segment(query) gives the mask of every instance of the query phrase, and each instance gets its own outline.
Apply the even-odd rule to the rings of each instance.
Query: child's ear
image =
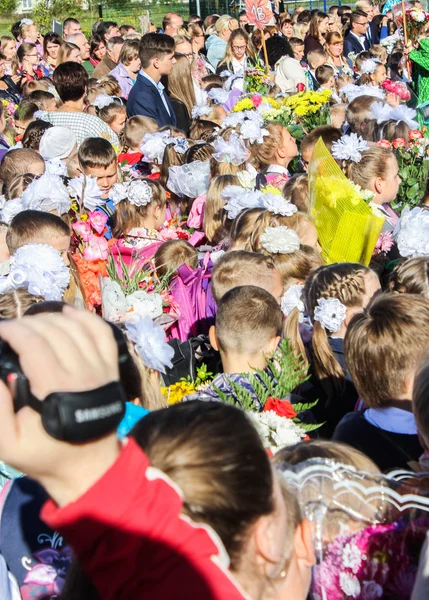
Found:
[[[265,348],[265,352],[264,352],[266,356],[270,357],[274,354],[277,349],[281,339],[280,336],[276,336],[269,341]]]
[[[384,180],[381,177],[377,176],[374,180],[374,189],[377,194],[378,194],[382,193],[383,189]]]
[[[216,333],[216,328],[214,325],[210,327],[209,332],[209,339],[211,346],[215,349],[213,350],[219,351],[219,347],[217,338]]]
[[[81,175],[84,175],[83,170],[80,164],[78,163],[76,167],[76,171]]]
[[[295,531],[294,540],[294,550],[297,560],[306,568],[311,568],[316,563],[313,545],[311,525],[308,519],[303,519],[302,523],[299,523]]]

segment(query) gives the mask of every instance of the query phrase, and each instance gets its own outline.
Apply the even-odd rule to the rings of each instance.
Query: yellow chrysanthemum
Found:
[[[273,186],[269,185],[267,185],[261,189],[261,192],[265,194],[271,194],[280,195],[282,194],[281,190]]]
[[[306,115],[308,111],[308,107],[306,106],[298,106],[294,111],[297,116],[304,116]]]
[[[250,98],[245,98],[241,100],[234,106],[232,113],[233,112],[241,112],[241,111],[254,109],[254,106]]]
[[[161,387],[161,391],[163,395],[167,398],[169,404],[172,405],[176,403],[181,402],[184,397],[191,394],[197,392],[193,384],[189,382],[184,381],[180,381],[167,387]]]

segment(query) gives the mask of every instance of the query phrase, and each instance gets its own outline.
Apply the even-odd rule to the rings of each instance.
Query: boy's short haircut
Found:
[[[406,294],[385,294],[378,297],[364,312],[354,316],[349,324],[345,338],[345,358],[347,366],[360,398],[370,407],[387,407],[392,401],[401,398],[406,391],[405,386],[409,377],[413,376],[423,354],[429,347],[429,328],[423,325],[429,321],[429,300],[416,295]]]
[[[158,278],[168,277],[170,279],[177,275],[177,269],[184,264],[188,265],[195,270],[198,266],[198,251],[190,244],[184,240],[170,240],[163,243],[157,250],[154,255],[154,262]]]
[[[318,59],[322,59],[326,62],[328,58],[327,54],[324,50],[318,49],[316,49],[309,52],[308,51],[307,58],[307,62],[309,65],[311,67],[315,60]]]
[[[333,144],[339,140],[342,135],[340,130],[330,125],[323,125],[317,127],[304,137],[301,143],[301,153],[302,153],[311,148],[314,147],[318,140],[321,138],[330,152]]]
[[[26,173],[31,173],[31,166],[38,162],[41,166],[45,167],[45,162],[38,152],[25,148],[20,148],[16,149],[13,149],[6,153],[1,162],[0,167],[0,180],[6,185],[17,175],[22,175]]]
[[[79,146],[78,155],[79,162],[83,170],[87,168],[97,168],[101,167],[108,168],[113,162],[117,162],[117,155],[111,143],[103,138],[88,138]]]
[[[232,289],[239,286],[258,286],[270,292],[272,288],[272,282],[273,276],[276,270],[273,260],[269,257],[260,254],[240,250],[225,253],[217,262],[213,270],[212,277],[212,293],[217,304],[227,292]]]
[[[147,133],[155,133],[158,129],[158,123],[152,118],[139,115],[135,115],[126,121],[123,133],[124,144],[129,148],[133,148],[137,147],[141,144],[143,136]]]
[[[418,431],[424,442],[425,449],[429,449],[429,404],[428,400],[429,396],[429,355],[427,352],[420,366],[414,381],[412,401],[413,409]]]
[[[259,287],[251,285],[247,285],[233,288],[224,295],[220,301],[216,315],[216,337],[221,351],[225,352],[242,353],[246,355],[254,355],[264,350],[269,341],[276,337],[281,335],[282,319],[281,309],[271,294]]]
[[[19,103],[19,104],[14,114],[14,119],[25,123],[25,122],[29,121],[34,118],[35,113],[39,110],[39,106],[35,103],[26,98]]]
[[[51,237],[70,236],[70,227],[58,216],[44,211],[24,210],[17,214],[12,220],[9,226],[6,236],[6,242],[11,256],[21,247],[37,240],[48,239]]]
[[[63,102],[72,101],[77,101],[84,97],[89,81],[89,77],[84,67],[80,64],[75,62],[68,61],[59,65],[55,70],[53,76],[53,82],[60,98]]]
[[[304,46],[304,40],[300,39],[302,38],[295,37],[291,37],[289,40],[289,43],[292,48],[292,49],[296,47]]]
[[[322,65],[316,68],[315,74],[316,80],[317,80],[319,84],[323,85],[329,82],[329,80],[333,77],[335,73],[333,68],[329,65]]]
[[[363,95],[354,99],[348,104],[346,112],[346,119],[352,132],[362,134],[362,125],[371,119],[371,107],[375,100],[373,96],[367,96]]]
[[[27,97],[29,101],[34,103],[40,108],[47,105],[53,100],[55,100],[55,96],[51,93],[43,90],[36,90],[32,92]]]
[[[158,58],[161,60],[168,54],[174,53],[175,42],[173,38],[165,34],[153,33],[147,33],[141,39],[139,52],[142,68],[148,67],[154,58]]]

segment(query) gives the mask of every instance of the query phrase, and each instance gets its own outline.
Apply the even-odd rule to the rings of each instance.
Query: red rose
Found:
[[[393,148],[392,147],[391,143],[387,140],[383,139],[383,140],[378,141],[376,145],[381,148],[389,149]]]
[[[305,84],[301,83],[298,83],[296,86],[297,92],[300,93],[305,91]]]
[[[398,138],[394,140],[393,139],[392,145],[394,149],[396,149],[400,147],[405,147],[406,145],[406,140],[403,138]]]
[[[251,100],[255,108],[258,108],[259,106],[262,102],[262,96],[257,94],[257,95],[252,96]]]
[[[277,398],[268,397],[265,404],[264,408],[264,412],[272,410],[279,416],[289,418],[293,418],[297,416],[292,404],[289,401],[281,400]]]
[[[419,130],[410,130],[409,133],[409,140],[423,139],[423,133]]]

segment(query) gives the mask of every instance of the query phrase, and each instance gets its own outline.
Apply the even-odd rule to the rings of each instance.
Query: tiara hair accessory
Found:
[[[233,164],[235,166],[240,166],[248,159],[249,153],[241,137],[234,131],[233,131],[228,141],[220,137],[213,144],[215,151],[212,157],[219,162],[224,162]]]
[[[92,211],[105,202],[101,197],[102,192],[97,184],[97,179],[90,175],[82,175],[79,177],[69,180],[68,187],[70,194],[78,200],[79,204],[88,210]]]
[[[361,152],[369,149],[368,143],[361,137],[354,133],[349,134],[351,135],[345,135],[332,145],[332,156],[338,160],[349,160],[356,163],[360,162],[362,157]]]
[[[229,97],[230,92],[221,88],[212,88],[208,93],[208,98],[209,98],[214,101],[215,104],[221,105],[226,103]]]
[[[165,374],[165,367],[171,368],[174,355],[174,350],[166,341],[165,333],[162,327],[151,319],[149,316],[135,315],[125,322],[125,328],[127,336],[135,345],[136,350],[146,367]]]
[[[138,207],[145,206],[151,202],[153,198],[152,190],[147,181],[143,179],[134,179],[136,180],[131,180],[125,183],[118,183],[113,186],[110,195],[110,199],[114,202],[115,206],[120,202],[127,199],[132,204]]]
[[[209,116],[211,113],[212,109],[206,104],[197,104],[192,108],[192,112],[191,115],[193,119],[197,119],[205,116]]]
[[[70,272],[61,257],[60,252],[48,245],[31,243],[23,246],[17,250],[10,260],[10,271],[8,275],[0,279],[0,295],[10,290],[19,288],[26,287],[31,294],[42,297],[49,301],[60,301],[70,281]]]
[[[207,192],[209,185],[210,169],[210,165],[208,161],[195,161],[191,163],[179,166],[174,166],[169,168],[169,174],[166,188],[180,197],[196,198]]]
[[[377,67],[381,64],[379,60],[373,59],[367,59],[362,62],[361,69],[362,73],[367,74],[372,74],[376,71]]]
[[[162,132],[147,133],[143,137],[142,143],[140,146],[140,150],[143,154],[146,162],[156,162],[161,163],[163,158],[165,148],[169,141],[171,136],[170,129]]]
[[[117,100],[117,97],[108,95],[109,94],[100,94],[93,100],[92,105],[100,110],[108,106],[113,103]]]
[[[304,323],[304,304],[302,300],[302,297],[304,285],[300,284],[292,284],[284,294],[281,301],[281,309],[284,315],[287,316],[295,309],[298,309],[299,313],[299,317],[298,319],[299,323]]]
[[[266,227],[260,239],[263,248],[269,252],[275,254],[289,254],[294,252],[300,248],[300,239],[298,235],[294,230],[284,226],[278,226],[276,227]]]
[[[24,25],[30,26],[34,24],[33,20],[32,20],[28,18],[23,18],[22,20],[21,18],[20,24],[21,26]]]
[[[35,210],[48,212],[55,210],[61,215],[67,213],[70,209],[71,203],[69,194],[60,176],[45,173],[38,178],[33,180],[22,194],[22,202],[23,210]]]
[[[404,258],[422,256],[429,256],[429,210],[417,207],[410,210],[407,206],[402,213],[401,217],[395,229],[394,234],[400,255]]]
[[[346,306],[337,299],[335,298],[328,298],[326,299],[322,298],[317,300],[317,305],[314,311],[314,321],[318,321],[322,327],[332,333],[335,333],[339,331],[346,317]]]

